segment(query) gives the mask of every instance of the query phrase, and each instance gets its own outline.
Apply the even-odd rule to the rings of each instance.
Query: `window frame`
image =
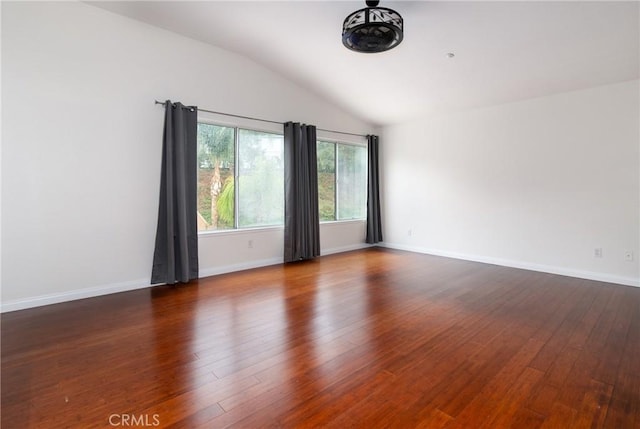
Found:
[[[320,220],[320,224],[348,223],[351,222],[366,222],[366,207],[364,217],[360,218],[342,219],[338,219],[338,210],[339,206],[338,195],[339,190],[338,175],[338,150],[337,145],[354,146],[363,148],[368,151],[368,147],[365,139],[363,142],[347,141],[336,138],[323,137],[317,136],[316,140],[317,142],[330,143],[334,145],[334,220]],[[368,162],[365,166],[365,180],[368,180]],[[365,196],[365,202],[366,200],[366,194]]]
[[[284,136],[282,125],[262,123],[256,126],[255,121],[250,119],[239,119],[230,121],[228,116],[199,111],[197,122],[215,126],[233,128],[234,132],[234,181],[238,182],[239,166],[237,161],[239,154],[238,140],[239,136],[238,129],[244,129],[250,131],[274,134]],[[362,218],[337,220],[337,198],[338,194],[337,173],[337,159],[338,153],[336,144],[347,145],[362,147],[367,149],[366,139],[351,140],[341,135],[341,138],[333,137],[330,133],[318,132],[316,138],[316,143],[321,141],[334,144],[334,159],[336,171],[334,195],[335,209],[333,220],[321,220],[320,225],[333,225],[353,223],[366,223],[366,215]],[[238,198],[239,186],[234,186],[234,228],[215,230],[206,230],[197,232],[199,238],[212,237],[218,235],[230,235],[243,234],[255,232],[278,231],[284,231],[284,224],[249,227],[238,227]]]
[[[239,155],[239,129],[255,132],[285,136],[281,127],[275,130],[275,127],[270,128],[266,127],[262,128],[240,122],[219,120],[208,116],[199,115],[196,122],[214,126],[230,128],[234,130],[233,145],[234,143],[234,170],[233,175],[235,184],[239,184],[239,163],[237,162]],[[218,229],[198,231],[198,236],[214,235],[219,234],[231,234],[244,231],[271,230],[284,229],[284,224],[269,225],[249,227],[238,227],[239,211],[239,186],[234,186],[234,227],[226,229]]]
[[[234,223],[235,227],[234,230],[248,230],[263,229],[279,227],[284,228],[284,194],[282,201],[282,224],[277,224],[239,227],[240,189],[240,164],[238,161],[236,169],[234,167],[234,182],[235,180],[234,193],[235,202],[234,209]],[[259,130],[241,126],[237,126],[235,129],[235,143],[236,151],[234,154],[236,160],[240,160],[240,141],[239,130],[268,134],[277,135],[282,137],[283,146],[282,159],[284,165],[284,135],[283,130],[279,132]],[[284,178],[284,169],[283,171],[283,180]]]

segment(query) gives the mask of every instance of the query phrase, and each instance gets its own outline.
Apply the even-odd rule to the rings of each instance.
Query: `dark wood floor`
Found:
[[[204,279],[190,286],[153,288],[4,314],[2,318],[2,428],[77,428],[127,426],[198,428],[304,428],[309,427],[356,428],[636,428],[640,427],[640,289],[456,260],[381,249],[371,249],[320,258],[312,262],[276,266]]]

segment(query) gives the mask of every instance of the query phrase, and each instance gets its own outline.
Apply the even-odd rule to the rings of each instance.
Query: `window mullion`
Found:
[[[334,220],[339,220],[338,216],[339,210],[339,201],[338,194],[339,196],[338,188],[339,184],[338,175],[338,144],[334,142],[334,179],[335,183],[334,190]]]
[[[234,130],[234,228],[237,229],[239,228],[239,177],[239,136],[238,127],[235,127]]]

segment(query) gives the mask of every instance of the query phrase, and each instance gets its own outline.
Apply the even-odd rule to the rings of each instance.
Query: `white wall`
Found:
[[[2,310],[9,310],[147,286],[149,281],[158,205],[163,109],[152,101],[169,99],[220,111],[284,121],[289,120],[312,123],[320,127],[367,134],[371,127],[245,58],[87,5],[72,2],[2,3]],[[282,229],[207,235],[200,240],[201,273],[209,274],[282,261]],[[359,247],[365,239],[363,223],[322,226],[323,253]],[[248,240],[253,240],[253,249],[247,247]]]
[[[383,162],[385,239],[389,246],[423,252],[639,286],[640,192],[640,138],[639,81],[623,83],[432,118],[422,118],[383,130],[381,155]],[[628,250],[634,251],[634,262],[626,262],[623,253]],[[594,257],[594,248],[602,248],[602,258]]]

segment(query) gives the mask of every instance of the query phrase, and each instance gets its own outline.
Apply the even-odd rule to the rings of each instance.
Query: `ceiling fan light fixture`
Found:
[[[356,11],[347,16],[343,23],[342,40],[344,46],[353,51],[365,53],[372,53],[383,52],[391,49],[400,44],[403,39],[403,18],[399,13],[392,9],[381,7],[377,7],[379,1],[366,0],[367,7]]]

